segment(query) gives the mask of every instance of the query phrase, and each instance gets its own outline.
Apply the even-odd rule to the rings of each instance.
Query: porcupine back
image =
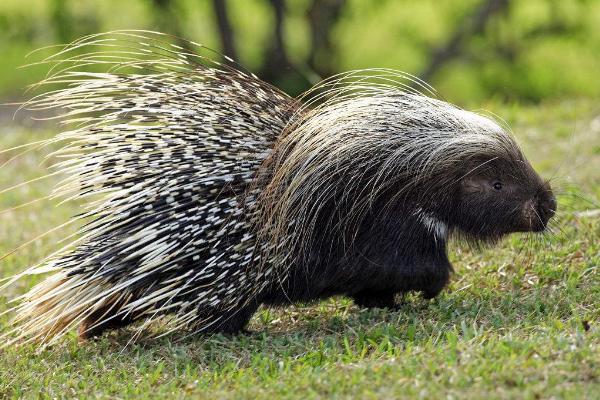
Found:
[[[168,311],[174,313],[174,327],[185,325],[208,328],[250,296],[243,290],[255,291],[268,282],[269,270],[249,269],[253,257],[254,239],[251,227],[255,194],[247,190],[263,160],[289,119],[295,103],[291,98],[252,75],[191,53],[169,42],[165,35],[134,30],[86,36],[45,61],[56,65],[42,85],[62,83],[67,87],[34,98],[22,106],[30,110],[61,109],[63,121],[75,128],[47,141],[66,144],[54,155],[66,158],[52,166],[67,176],[52,193],[58,198],[87,200],[86,210],[75,219],[86,221],[77,239],[42,262],[14,278],[9,283],[24,275],[51,272],[52,276],[18,299],[16,329],[8,334],[15,340],[50,342],[67,332],[97,310],[149,320]],[[90,64],[106,67],[103,73],[82,72],[78,70]],[[200,48],[196,43],[189,42],[189,47]]]

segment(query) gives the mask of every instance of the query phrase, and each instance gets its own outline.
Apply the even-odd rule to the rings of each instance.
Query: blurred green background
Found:
[[[467,106],[487,100],[538,102],[544,99],[600,96],[600,1],[584,0],[249,0],[1,0],[0,6],[0,100],[22,98],[24,86],[40,80],[48,66],[17,69],[31,60],[25,56],[36,48],[71,41],[83,35],[117,29],[148,29],[172,33],[234,56],[240,63],[267,80],[296,95],[320,79],[334,73],[356,68],[385,67],[399,69],[424,78],[436,87],[446,99]]]

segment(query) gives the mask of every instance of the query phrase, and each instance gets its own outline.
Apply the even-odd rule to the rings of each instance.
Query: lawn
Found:
[[[134,343],[127,343],[133,330],[115,331],[97,340],[79,344],[73,334],[54,347],[39,351],[34,346],[0,349],[0,398],[56,398],[71,397],[126,398],[195,397],[204,398],[445,398],[600,398],[600,185],[600,109],[595,101],[575,100],[527,106],[490,103],[483,106],[506,119],[535,167],[551,180],[559,197],[559,214],[550,232],[544,236],[514,235],[495,248],[478,251],[456,244],[450,247],[456,271],[451,286],[432,302],[409,295],[398,311],[357,309],[349,299],[337,298],[314,305],[298,305],[279,310],[261,310],[252,321],[250,335],[152,339],[151,333]],[[55,207],[55,203],[39,202],[17,210],[0,213],[0,253],[4,253],[48,230],[78,211],[75,205]],[[74,229],[65,226],[0,261],[0,278],[16,273],[54,249],[53,243]],[[43,151],[32,151],[0,168],[0,190],[44,174]],[[0,150],[52,135],[52,125],[36,124],[29,125],[0,120]],[[46,195],[49,183],[59,178],[50,178],[0,194],[0,211]],[[23,279],[0,294],[0,312],[7,308],[7,300],[25,292],[39,277]],[[0,153],[0,165],[4,164],[15,153]],[[0,327],[7,328],[11,316],[1,316]]]

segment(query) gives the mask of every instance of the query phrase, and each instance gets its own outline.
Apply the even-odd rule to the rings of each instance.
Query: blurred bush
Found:
[[[321,78],[349,69],[379,67],[400,69],[424,78],[438,88],[445,98],[463,104],[472,104],[491,98],[537,102],[551,97],[600,96],[600,82],[597,78],[600,64],[600,1],[588,0],[370,0],[101,0],[1,0],[0,12],[0,98],[21,98],[25,86],[39,80],[47,69],[45,65],[18,69],[22,65],[38,59],[25,57],[30,51],[45,46],[68,42],[86,34],[118,29],[143,29],[158,30],[193,40],[236,57],[243,65],[293,94],[301,92]]]

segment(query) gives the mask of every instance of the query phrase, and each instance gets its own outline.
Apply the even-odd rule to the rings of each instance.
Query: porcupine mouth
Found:
[[[519,230],[525,232],[535,232],[537,233],[545,231],[551,218],[555,215],[556,209],[556,202],[553,198],[547,201],[548,204],[530,205],[525,212],[523,218],[524,229]]]
[[[536,217],[529,220],[524,221],[513,229],[510,229],[503,233],[503,235],[507,235],[513,233],[521,232],[526,233],[540,233],[545,232],[548,226],[549,219],[540,219]]]

